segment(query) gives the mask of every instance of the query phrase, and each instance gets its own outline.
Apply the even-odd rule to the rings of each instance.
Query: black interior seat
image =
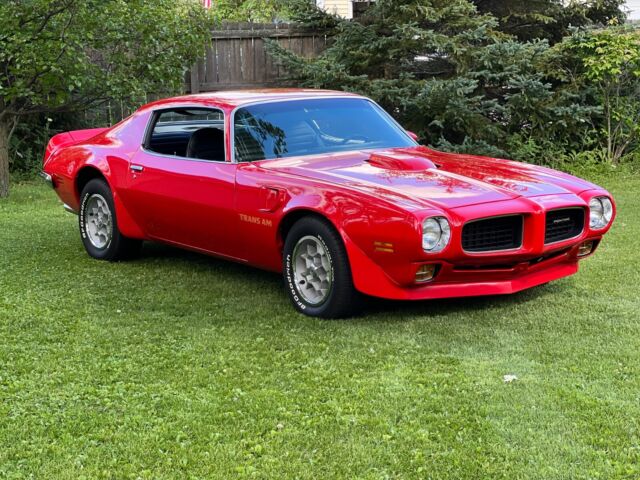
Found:
[[[192,134],[187,147],[186,153],[186,157],[190,158],[217,161],[225,161],[224,148],[224,132],[217,128],[208,127],[199,129]]]

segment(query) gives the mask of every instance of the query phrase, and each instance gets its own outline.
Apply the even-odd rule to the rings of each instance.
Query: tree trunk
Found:
[[[11,129],[9,123],[3,120],[0,120],[0,198],[7,197],[9,193],[9,135]]]

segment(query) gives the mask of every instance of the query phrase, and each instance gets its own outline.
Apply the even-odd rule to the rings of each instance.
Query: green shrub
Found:
[[[8,195],[9,151],[11,132],[15,132],[16,123],[43,114],[51,115],[67,111],[82,111],[112,99],[129,99],[142,96],[147,92],[178,91],[182,86],[185,72],[202,52],[209,34],[210,21],[201,5],[190,0],[139,0],[115,1],[85,0],[81,2],[66,0],[4,0],[0,6],[0,197]],[[21,165],[20,155],[14,155],[14,165]]]
[[[604,147],[609,152],[607,156],[595,156],[599,161],[616,162],[635,147],[640,111],[637,102],[639,85],[635,60],[639,55],[635,33],[614,26],[605,29],[575,31],[563,41],[553,46],[546,40],[523,41],[505,33],[503,24],[486,11],[481,14],[468,0],[379,0],[359,22],[338,21],[331,44],[319,58],[306,60],[271,42],[268,48],[286,68],[292,79],[303,86],[348,90],[368,95],[394,115],[399,122],[419,135],[422,142],[441,149],[505,157],[553,166],[583,159],[570,152],[600,152]],[[600,17],[613,18],[611,9],[620,2],[610,2]],[[605,49],[606,61],[598,62],[598,49]],[[624,73],[623,81],[614,74],[615,68]],[[618,128],[605,126],[607,121],[617,122]],[[598,66],[607,68],[606,72],[592,72]]]
[[[637,148],[640,140],[640,30],[627,27],[618,27],[614,25],[608,28],[588,31],[578,31],[554,47],[560,61],[556,63],[556,75],[574,90],[591,91],[601,110],[595,129],[599,139],[599,143],[606,151],[606,161],[616,164]]]

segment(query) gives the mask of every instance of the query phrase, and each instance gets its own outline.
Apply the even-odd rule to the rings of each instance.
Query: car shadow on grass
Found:
[[[217,279],[221,275],[227,276],[227,280],[246,284],[250,282],[273,284],[274,288],[279,288],[282,284],[282,278],[280,274],[263,270],[249,265],[222,258],[164,244],[152,242],[145,242],[139,256],[134,262],[171,266],[173,268],[183,268],[192,272],[195,269],[205,274],[215,275]]]
[[[369,318],[381,317],[387,320],[391,314],[399,316],[444,315],[451,315],[487,309],[501,309],[536,301],[545,296],[564,289],[563,285],[542,285],[527,290],[505,295],[497,295],[426,300],[410,301],[390,300],[371,297],[367,297],[364,313]]]
[[[362,311],[357,319],[367,321],[401,321],[410,317],[435,315],[442,316],[457,316],[464,313],[488,309],[502,309],[539,300],[548,295],[561,294],[567,287],[565,282],[559,281],[512,294],[474,297],[415,301],[401,301],[389,300],[372,297],[365,297]],[[211,275],[225,283],[236,283],[240,286],[245,286],[251,283],[269,291],[269,296],[278,297],[283,303],[289,304],[280,274],[262,270],[246,265],[215,257],[162,244],[145,242],[139,262],[167,265],[185,269],[193,272],[194,268],[206,275]]]

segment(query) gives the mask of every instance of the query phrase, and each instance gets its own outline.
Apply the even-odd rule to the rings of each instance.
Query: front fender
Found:
[[[406,276],[406,264],[415,261],[420,245],[420,233],[418,219],[412,214],[392,205],[387,205],[374,199],[348,192],[328,191],[293,197],[284,210],[283,224],[285,230],[292,225],[291,219],[295,220],[308,213],[321,216],[329,221],[339,233],[347,251],[355,286],[360,291],[371,294],[377,294],[375,278],[384,277],[386,282],[395,283],[392,279]],[[279,242],[284,244],[284,234]]]

